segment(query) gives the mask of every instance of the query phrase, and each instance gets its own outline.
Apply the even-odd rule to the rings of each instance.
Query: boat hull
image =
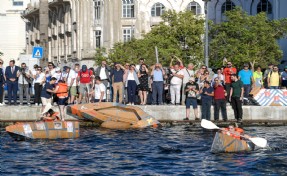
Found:
[[[229,152],[227,153],[235,152],[239,152],[250,151],[254,150],[254,144],[250,142],[248,142],[244,140],[237,139],[222,133],[218,132],[217,132],[214,138],[213,143],[211,148],[211,152],[214,153],[218,153]]]
[[[68,121],[62,122],[46,122],[40,121],[42,122],[37,122],[19,123],[12,125],[6,127],[6,132],[12,137],[17,140],[36,139],[61,139],[78,138],[79,136],[79,122],[75,121],[75,122]]]

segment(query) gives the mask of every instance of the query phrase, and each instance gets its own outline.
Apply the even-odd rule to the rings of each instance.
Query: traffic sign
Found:
[[[43,56],[43,47],[33,47],[33,50],[32,57],[35,58],[41,59]]]

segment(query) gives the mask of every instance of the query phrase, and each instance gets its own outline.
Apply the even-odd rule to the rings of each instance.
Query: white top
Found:
[[[34,83],[42,83],[45,77],[45,74],[43,73],[38,74],[40,75],[36,75],[36,77],[34,81]]]
[[[185,69],[182,69],[183,75],[184,73],[183,84],[187,84],[185,83],[189,82],[189,78],[193,76],[194,76],[195,73],[194,70],[188,70],[187,68],[183,68]]]
[[[177,77],[178,76],[173,76],[171,80],[171,84],[174,85],[181,85],[182,83],[182,79]],[[173,69],[170,70],[172,71],[170,72],[175,73],[179,75],[184,75],[183,71],[182,70],[176,71]]]
[[[19,74],[20,72],[20,77],[19,75],[18,82],[20,84],[29,84],[26,79],[20,71],[18,71],[17,74]],[[28,75],[31,76],[29,70],[27,69],[26,68],[25,73],[27,77]]]
[[[102,99],[103,100],[107,99],[106,98],[106,88],[104,84],[102,83],[98,84],[95,84],[95,99],[100,99],[101,93],[102,92],[104,92],[104,95]]]
[[[57,79],[56,83],[59,83],[57,82],[61,79],[59,78],[63,79],[63,75],[61,78],[62,73],[58,73],[56,72],[51,76],[54,77]]]
[[[78,75],[77,74],[74,70],[71,69],[69,74],[67,73],[63,74],[63,78],[67,78],[68,75],[67,84],[69,87],[71,84],[72,79],[74,79],[74,81],[72,85],[72,86],[76,86],[76,79]]]
[[[100,75],[99,75],[102,81],[103,80],[107,79],[107,76],[105,71],[105,67],[101,67],[100,71]]]
[[[135,80],[133,72],[130,72],[129,70],[127,80]]]

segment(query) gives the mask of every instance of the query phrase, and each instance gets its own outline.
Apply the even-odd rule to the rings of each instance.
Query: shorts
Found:
[[[69,94],[72,96],[77,96],[77,90],[76,86],[71,86],[73,87],[69,87],[69,92],[70,90]]]
[[[193,108],[193,109],[197,109],[197,99],[195,98],[186,98],[186,109],[189,109],[192,104]]]
[[[68,97],[64,98],[59,98],[58,101],[58,105],[66,105],[67,103]]]
[[[52,103],[52,99],[50,98],[48,99],[44,97],[41,97],[42,104],[45,106],[49,103],[50,105]]]
[[[90,88],[90,83],[80,83],[79,89],[79,93],[82,94],[86,93],[84,92],[90,93],[91,87]]]

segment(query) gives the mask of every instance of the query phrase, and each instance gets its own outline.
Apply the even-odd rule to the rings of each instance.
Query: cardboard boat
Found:
[[[254,150],[255,146],[253,143],[248,141],[237,139],[227,135],[220,132],[217,132],[214,138],[213,143],[211,148],[211,152],[214,153],[233,152],[239,152],[250,151]]]
[[[12,125],[6,127],[6,132],[12,137],[17,140],[34,139],[59,139],[74,138],[78,138],[79,136],[79,122],[75,121],[68,121],[46,122],[41,121],[37,122],[19,123]]]
[[[149,127],[156,127],[161,124],[153,117],[149,115],[140,108],[135,106],[128,106],[123,104],[108,102],[102,102],[98,104],[94,103],[74,105],[67,107],[67,113],[81,120],[87,120],[96,122],[100,123],[102,127],[106,128],[115,129],[144,128]]]

